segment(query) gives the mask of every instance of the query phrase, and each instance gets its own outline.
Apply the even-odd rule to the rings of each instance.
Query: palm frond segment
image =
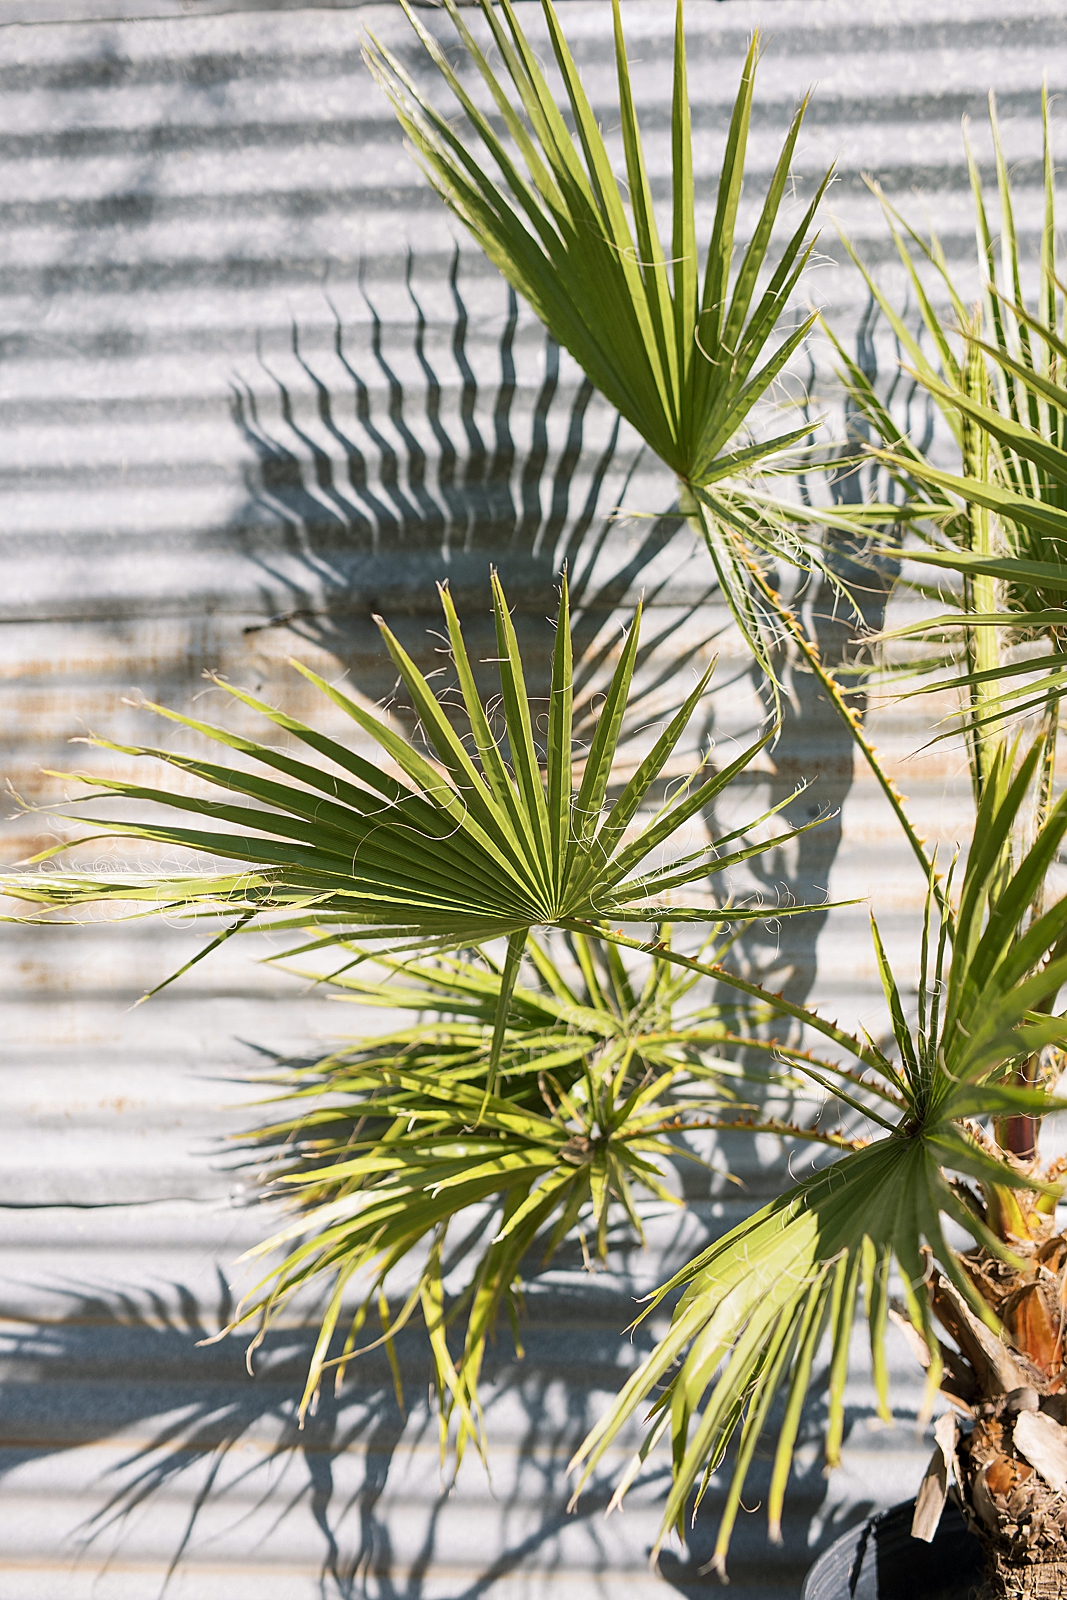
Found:
[[[626,185],[624,191],[551,0],[542,0],[549,42],[574,126],[569,127],[511,0],[478,0],[501,69],[497,72],[454,0],[442,0],[467,58],[489,91],[496,116],[484,114],[441,45],[407,3],[408,19],[461,109],[468,130],[491,164],[483,167],[453,126],[382,43],[370,37],[365,52],[430,182],[492,260],[601,391],[684,483],[702,485],[741,465],[747,470],[798,441],[806,429],[748,448],[743,464],[729,455],[748,420],[804,339],[812,319],[805,319],[780,340],[774,337],[814,245],[809,229],[831,174],[826,175],[797,227],[781,245],[773,271],[765,272],[806,105],[801,102],[788,131],[751,239],[735,267],[736,230],[760,41],[752,38],[730,124],[702,282],[699,270],[689,92],[681,0],[676,15],[672,122],[673,224],[668,244],[660,238],[631,82],[618,0],[613,0],[615,51]]]
[[[709,838],[682,856],[670,855],[672,840],[754,761],[769,734],[717,771],[704,759],[657,811],[648,798],[706,690],[712,669],[706,670],[609,804],[608,791],[638,650],[639,613],[625,637],[589,750],[573,745],[569,601],[563,580],[550,694],[547,749],[539,752],[519,648],[503,592],[494,574],[493,603],[498,638],[503,729],[497,738],[480,703],[458,616],[446,588],[440,592],[468,734],[461,738],[427,680],[383,622],[380,629],[425,733],[425,751],[348,693],[297,667],[381,752],[396,776],[334,739],[223,682],[227,691],[288,736],[284,748],[240,737],[220,727],[156,707],[158,713],[240,758],[231,765],[156,747],[102,746],[162,762],[202,785],[200,793],[66,774],[89,789],[87,801],[145,801],[160,814],[137,822],[93,817],[90,835],[109,834],[236,863],[220,873],[86,874],[48,870],[8,873],[0,882],[2,891],[49,910],[117,899],[141,904],[146,914],[175,910],[234,920],[240,927],[264,924],[388,942],[390,948],[458,949],[505,937],[519,953],[527,930],[575,921],[741,921],[770,914],[765,908],[725,906],[708,893],[707,881],[770,843],[721,850]],[[677,892],[704,880],[699,903],[676,902]]]

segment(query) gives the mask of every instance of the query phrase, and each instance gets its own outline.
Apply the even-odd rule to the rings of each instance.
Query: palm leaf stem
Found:
[[[822,686],[829,702],[846,726],[853,742],[861,752],[892,809],[925,878],[933,871],[933,864],[905,809],[906,802],[882,764],[877,750],[865,733],[861,716],[849,703],[832,670],[823,662],[817,645],[811,640],[796,614],[770,582],[760,565],[740,544],[737,555],[746,568],[750,581]],[[709,548],[712,544],[706,508],[706,498],[699,489],[693,488],[691,515]],[[949,910],[939,880],[935,892],[940,910],[947,915]]]
[[[520,964],[530,929],[514,932],[509,937],[494,1021],[483,1108],[495,1090],[498,1068],[507,1025],[509,1008],[518,975]]]
[[[996,689],[996,673],[1001,663],[999,629],[966,627],[966,645],[972,676],[969,689],[970,715],[967,720],[967,739],[976,804],[980,800],[992,755],[995,734],[987,725],[987,718]],[[977,425],[965,411],[961,414],[963,474],[984,483],[990,476],[990,441],[988,432]],[[993,519],[988,509],[972,502],[967,509],[967,549],[980,556],[989,557],[995,554]],[[977,572],[964,578],[963,612],[989,613],[997,607],[995,580],[986,573]],[[967,393],[976,404],[985,404],[988,394],[988,374],[980,350],[968,344],[963,373]]]
[[[702,962],[694,957],[687,956],[658,940],[642,940],[626,935],[618,928],[574,920],[562,924],[572,930],[645,955],[651,955],[705,977],[721,982],[757,1001],[770,1005],[775,1012],[787,1016],[821,1033],[878,1072],[883,1071],[883,1060],[874,1049],[832,1023],[818,1016],[817,1012],[791,1002],[780,995],[771,995],[759,985],[744,978],[720,964]]]

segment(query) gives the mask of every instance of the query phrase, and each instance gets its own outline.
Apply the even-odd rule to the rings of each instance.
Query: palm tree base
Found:
[[[1067,1511],[1063,1495],[1058,1493],[1022,1458],[1008,1436],[1010,1427],[993,1418],[979,1421],[961,1443],[959,1459],[964,1487],[962,1510],[971,1532],[980,1540],[985,1578],[977,1600],[1050,1600],[1067,1595]]]
[[[961,1256],[961,1265],[1001,1326],[1001,1338],[985,1327],[948,1281],[934,1272],[931,1282],[932,1309],[957,1350],[942,1346],[946,1362],[945,1393],[969,1410],[975,1421],[958,1436],[953,1467],[958,1486],[958,1503],[969,1529],[981,1544],[985,1576],[978,1600],[1048,1600],[1067,1595],[1067,1369],[1061,1324],[1067,1297],[1067,1235],[1053,1232],[1055,1219],[1031,1202],[1007,1233],[1015,1263],[979,1247]],[[1059,1182],[1060,1170],[1007,1157],[1019,1171]]]
[[[1047,1550],[1030,1550],[1006,1540],[981,1536],[985,1566],[985,1579],[977,1600],[1059,1600],[1067,1594],[1067,1544],[1060,1543],[1060,1558],[1050,1558]]]

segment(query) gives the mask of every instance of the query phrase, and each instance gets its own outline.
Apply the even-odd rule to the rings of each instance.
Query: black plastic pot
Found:
[[[958,1509],[950,1502],[946,1504],[935,1540],[930,1544],[911,1538],[910,1529],[914,1507],[913,1500],[874,1517],[843,1535],[818,1558],[805,1579],[801,1600],[972,1600],[983,1577],[981,1548],[977,1539],[969,1533]]]

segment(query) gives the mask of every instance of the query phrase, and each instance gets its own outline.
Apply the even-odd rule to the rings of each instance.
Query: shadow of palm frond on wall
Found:
[[[656,609],[643,646],[643,666],[667,653],[675,672],[699,651],[688,637],[715,587],[701,572],[697,591],[674,580],[692,552],[692,536],[677,514],[627,516],[637,480],[656,479],[659,506],[674,498],[670,476],[655,465],[550,337],[522,320],[516,296],[508,290],[504,317],[471,317],[456,253],[449,275],[451,322],[431,324],[415,286],[414,261],[407,263],[408,316],[387,322],[364,289],[365,319],[348,327],[333,309],[332,348],[309,354],[295,325],[285,375],[261,356],[257,381],[239,380],[232,387],[232,416],[253,459],[246,472],[248,499],[232,522],[263,574],[265,620],[247,631],[282,628],[358,670],[360,688],[392,686],[372,619],[380,611],[421,666],[435,665],[440,617],[434,585],[448,581],[478,662],[492,666],[489,572],[497,568],[512,606],[534,697],[546,695],[559,573],[567,566],[572,596],[577,688],[590,694],[638,597]],[[632,708],[635,719],[662,700],[670,677],[665,667],[639,686]],[[495,691],[491,670],[485,673],[486,699]]]
[[[633,1316],[633,1301],[614,1286],[557,1285],[530,1298],[521,1362],[508,1335],[502,1334],[487,1364],[488,1475],[476,1458],[465,1464],[455,1486],[439,1462],[437,1421],[425,1399],[431,1369],[417,1330],[398,1333],[396,1347],[406,1409],[401,1409],[386,1355],[379,1349],[354,1363],[339,1394],[328,1391],[302,1428],[295,1408],[315,1334],[307,1325],[271,1331],[257,1355],[254,1379],[246,1371],[244,1338],[204,1344],[233,1311],[229,1292],[221,1277],[215,1304],[180,1283],[147,1290],[71,1290],[65,1310],[49,1324],[4,1333],[0,1399],[5,1419],[0,1475],[14,1491],[22,1467],[41,1473],[52,1455],[67,1485],[76,1476],[81,1519],[56,1545],[75,1573],[98,1576],[136,1552],[147,1600],[162,1600],[179,1573],[185,1585],[219,1563],[256,1571],[276,1560],[328,1600],[476,1600],[524,1569],[597,1587],[597,1575],[645,1565],[670,1469],[654,1464],[632,1491],[630,1525],[602,1521],[612,1486],[606,1478],[584,1495],[577,1514],[568,1514],[564,1465],[619,1379],[620,1327]],[[787,1551],[774,1565],[787,1583],[804,1569],[806,1526],[826,1495],[822,1475],[814,1471],[798,1481],[787,1526]],[[704,1593],[700,1529],[685,1561],[668,1554],[661,1565],[665,1588]],[[80,1405],[50,1446],[47,1437],[70,1387],[77,1386]],[[626,1361],[640,1360],[653,1342],[650,1330],[638,1329]],[[751,1566],[763,1531],[753,1529],[752,1551],[738,1550],[738,1578]]]
[[[524,328],[513,296],[491,336],[474,329],[456,257],[448,283],[453,316],[445,330],[424,310],[409,262],[407,319],[388,321],[365,294],[368,317],[353,329],[334,311],[328,344],[293,329],[285,363],[262,357],[257,380],[234,383],[232,416],[252,459],[233,535],[262,573],[263,620],[248,625],[327,652],[366,691],[387,700],[395,678],[372,619],[381,610],[422,665],[441,665],[434,579],[450,581],[489,697],[495,689],[488,578],[493,563],[505,581],[535,693],[546,693],[558,570],[567,562],[575,600],[574,647],[587,730],[595,719],[597,690],[637,593],[649,603],[633,715],[635,727],[670,713],[725,624],[703,554],[677,513],[654,514],[675,495],[542,330]],[[159,1296],[75,1287],[67,1315],[7,1336],[12,1369],[38,1375],[2,1386],[7,1425],[0,1473],[84,1443],[119,1440],[94,1477],[79,1535],[86,1563],[120,1544],[143,1510],[173,1500],[161,1588],[208,1549],[240,1548],[268,1560],[276,1533],[307,1507],[316,1526],[319,1592],[333,1600],[476,1599],[514,1572],[618,1571],[621,1549],[640,1566],[655,1530],[667,1467],[654,1467],[634,1495],[639,1551],[598,1520],[610,1487],[585,1496],[578,1520],[565,1516],[564,1464],[620,1378],[620,1332],[634,1315],[625,1269],[610,1293],[562,1254],[550,1283],[532,1292],[522,1363],[503,1332],[488,1375],[490,1431],[504,1440],[492,1491],[472,1488],[473,1461],[452,1496],[438,1473],[436,1425],[423,1401],[430,1367],[416,1329],[397,1341],[410,1413],[401,1413],[384,1353],[364,1358],[301,1430],[295,1413],[314,1334],[306,1325],[271,1332],[252,1380],[244,1371],[244,1340],[200,1346],[233,1310],[224,1285],[213,1307],[180,1285]],[[839,812],[852,784],[852,744],[811,680],[798,676],[758,810],[787,797],[802,777],[819,781],[793,804],[790,821],[806,821],[815,806],[833,818],[767,871],[764,892],[809,901],[825,892],[840,840]],[[769,1562],[759,1518],[746,1519],[735,1542],[735,1585],[793,1594],[812,1555],[806,1531],[827,1497],[819,1465],[796,1472],[783,1555]],[[749,933],[738,956],[791,998],[804,999],[814,982],[821,916]],[[663,1557],[664,1585],[695,1595],[717,1581],[700,1573],[715,1532],[714,1492],[696,1525],[687,1559]],[[759,710],[762,687],[738,661],[717,680],[712,712],[697,736],[738,728],[733,699]],[[818,591],[806,603],[826,660],[848,664],[854,622]],[[46,1443],[51,1380],[79,1386],[78,1438]],[[468,1562],[477,1575],[445,1577],[462,1517],[486,1531]],[[886,592],[874,582],[864,603],[867,625],[878,626]],[[698,1232],[723,1227],[692,1193]],[[625,1359],[638,1359],[653,1335],[644,1324]],[[836,555],[846,576],[857,553],[842,546]]]

